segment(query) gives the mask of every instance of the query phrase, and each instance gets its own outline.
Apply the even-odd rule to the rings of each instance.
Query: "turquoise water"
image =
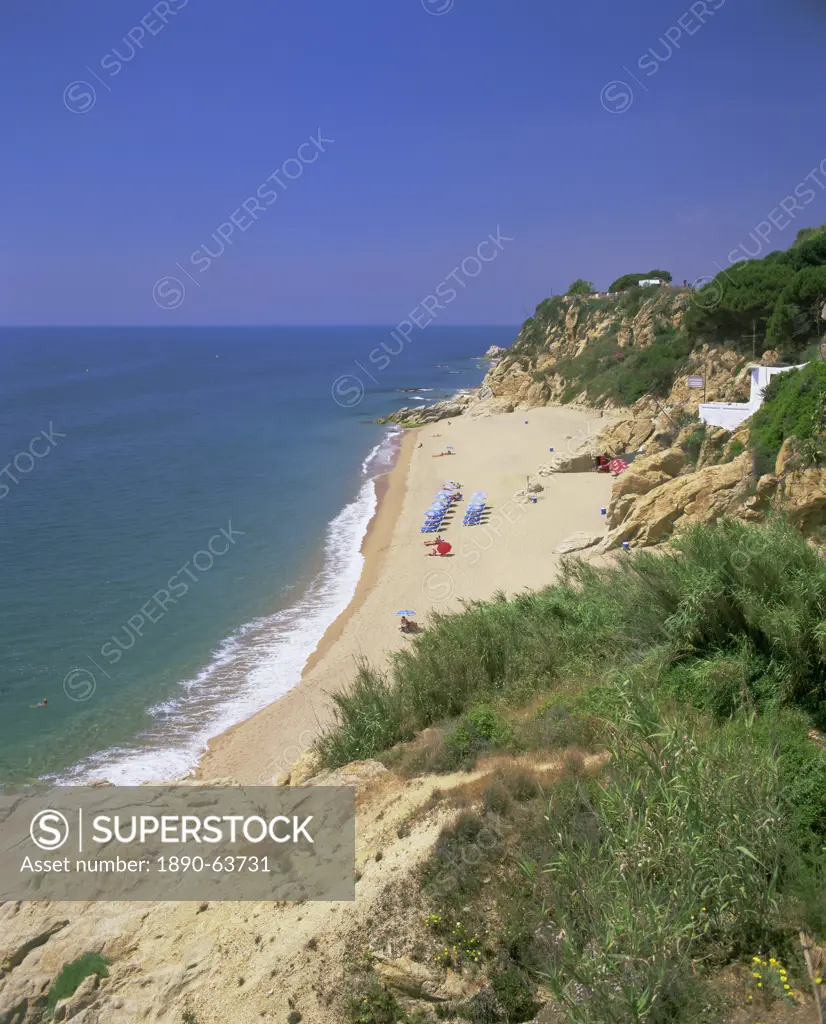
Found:
[[[479,383],[485,370],[478,357],[492,344],[507,345],[515,334],[512,328],[429,328],[386,364],[374,354],[383,341],[397,351],[385,328],[4,329],[0,333],[0,552],[4,584],[0,592],[0,782],[51,776],[66,781],[99,775],[121,784],[182,774],[194,764],[207,739],[262,707],[291,687],[327,625],[349,602],[361,568],[360,543],[375,505],[374,477],[391,465],[398,435],[373,421],[403,404],[436,400]]]

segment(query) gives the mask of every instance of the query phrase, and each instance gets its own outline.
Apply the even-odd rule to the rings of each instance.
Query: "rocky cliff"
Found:
[[[401,410],[390,419],[411,427],[459,415],[486,415],[566,402],[601,407],[618,417],[602,433],[536,469],[540,477],[559,472],[591,472],[595,454],[630,457],[634,463],[616,481],[606,520],[608,531],[604,538],[572,538],[568,551],[599,543],[601,549],[654,545],[697,522],[706,523],[725,516],[757,523],[773,510],[785,511],[806,533],[817,532],[826,521],[826,470],[803,466],[792,445],[784,446],[773,473],[758,476],[750,449],[748,424],[734,435],[700,424],[697,410],[702,401],[747,401],[750,387],[750,364],[744,355],[730,348],[709,345],[680,329],[693,293],[688,290],[661,288],[649,293],[636,291],[615,296],[547,299],[523,326],[510,349],[495,352],[496,360],[477,393],[427,407]],[[764,365],[777,365],[779,354],[768,350],[760,359]],[[688,376],[702,376],[705,388],[689,388]]]
[[[488,354],[496,358],[477,393],[429,406],[404,408],[387,419],[406,426],[418,426],[465,413],[477,415],[567,402],[613,409],[633,408],[636,415],[659,414],[658,405],[687,407],[695,412],[705,392],[687,388],[687,375],[701,373],[707,378],[706,400],[741,401],[749,397],[745,359],[734,351],[701,345],[692,350],[689,343],[680,348],[680,329],[692,292],[664,287],[651,295],[625,295],[570,300],[560,297],[544,301],[521,329],[511,347]],[[657,404],[645,399],[656,382]]]

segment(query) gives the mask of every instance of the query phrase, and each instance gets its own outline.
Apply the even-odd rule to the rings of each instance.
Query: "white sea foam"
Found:
[[[184,777],[197,763],[209,740],[233,725],[251,716],[298,684],[303,668],[329,626],[352,600],[365,562],[360,547],[377,506],[375,477],[393,466],[401,429],[392,429],[371,451],[361,465],[363,482],[356,498],[329,523],[326,534],[323,567],[300,599],[287,609],[246,624],[224,640],[209,663],[196,677],[181,682],[176,695],[148,709],[155,723],[130,746],[111,748],[86,758],[68,772],[54,779],[64,785],[104,778],[118,785],[135,785],[151,780],[166,780]]]

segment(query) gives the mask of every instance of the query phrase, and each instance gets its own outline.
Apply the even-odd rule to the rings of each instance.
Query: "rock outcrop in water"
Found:
[[[474,401],[474,396],[469,394],[460,394],[451,400],[413,407],[405,407],[377,422],[382,423],[393,423],[406,427],[422,426],[462,415]]]

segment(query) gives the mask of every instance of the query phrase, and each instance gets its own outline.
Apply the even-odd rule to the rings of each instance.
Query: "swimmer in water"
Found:
[[[31,706],[33,708],[44,708],[48,706],[48,701],[44,698],[41,702],[35,705]]]

